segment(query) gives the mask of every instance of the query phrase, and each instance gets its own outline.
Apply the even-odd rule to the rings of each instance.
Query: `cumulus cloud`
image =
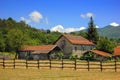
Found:
[[[110,25],[116,27],[120,25],[120,24],[116,23],[117,22],[114,22],[110,23]]]
[[[37,11],[34,11],[29,14],[29,18],[27,19],[24,17],[19,18],[21,19],[21,20],[26,22],[27,23],[34,22],[35,23],[39,23],[42,19],[43,18],[41,13]]]
[[[60,32],[64,32],[64,27],[62,25],[58,25],[56,26],[52,28],[51,27],[51,31],[55,31],[56,33],[56,31]]]
[[[89,12],[85,14],[81,14],[80,17],[85,18],[91,18],[89,17],[94,16],[94,14]]]
[[[36,11],[34,11],[30,13],[29,16],[31,20],[32,21],[36,23],[41,22],[39,21],[43,18],[40,12]]]
[[[76,31],[79,31],[87,28],[83,27],[77,28],[65,28],[61,25],[58,25],[56,26],[52,28],[51,27],[51,31],[56,31],[64,33],[64,32],[68,33]]]

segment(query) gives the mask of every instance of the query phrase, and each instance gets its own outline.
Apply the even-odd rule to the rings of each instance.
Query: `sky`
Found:
[[[47,30],[48,29],[52,31],[66,32],[77,31],[88,28],[88,24],[90,20],[91,15],[92,16],[94,20],[94,24],[95,24],[97,28],[102,28],[108,25],[118,26],[120,23],[120,0],[1,0],[0,3],[0,18],[2,19],[6,19],[10,17],[19,22],[20,20],[24,21],[28,24],[35,28]]]

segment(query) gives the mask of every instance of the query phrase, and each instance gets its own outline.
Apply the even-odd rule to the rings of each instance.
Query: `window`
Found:
[[[82,45],[82,49],[84,52],[85,48],[85,47],[86,46]]]
[[[77,47],[75,45],[74,50],[77,51]]]
[[[65,41],[64,39],[61,43],[61,48],[64,49],[65,45]]]

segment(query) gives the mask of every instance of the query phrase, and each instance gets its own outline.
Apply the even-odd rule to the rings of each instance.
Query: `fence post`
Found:
[[[39,58],[37,64],[38,62],[38,70],[40,66],[39,67]]]
[[[90,69],[90,67],[89,60],[87,60],[88,65],[87,63],[88,67],[88,72]]]
[[[14,70],[15,68],[15,58],[13,64]]]
[[[51,59],[49,59],[50,68],[51,70]]]
[[[117,71],[117,67],[116,60],[114,61],[115,63],[115,73]]]
[[[3,69],[5,69],[5,59],[3,57]]]
[[[102,61],[100,61],[100,69],[102,73]]]
[[[62,71],[64,67],[63,68],[64,62],[63,64],[63,59],[61,60],[62,62]]]
[[[77,67],[76,69],[77,65],[77,62],[75,58],[75,66],[74,68],[76,71]]]
[[[28,63],[26,58],[26,69],[28,69]]]

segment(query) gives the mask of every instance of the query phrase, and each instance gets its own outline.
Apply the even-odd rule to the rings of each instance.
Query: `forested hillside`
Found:
[[[110,39],[113,39],[120,43],[120,26],[115,26],[117,27],[109,25],[102,28],[99,28],[97,29],[99,36],[104,37],[106,37]],[[72,34],[81,35],[85,37],[86,37],[86,33],[87,29],[83,30],[75,32],[71,32]]]
[[[18,22],[17,22],[11,18],[7,18],[9,19],[0,19],[0,52],[17,52],[21,46],[28,45],[40,45],[47,44],[51,44],[59,37],[61,33],[57,32],[50,32],[50,30],[40,30],[33,28],[29,25],[22,21]]]
[[[115,38],[120,39],[120,26],[116,26],[116,27],[109,25],[107,26],[106,26],[103,28],[98,29],[98,32],[100,36],[111,38]]]

